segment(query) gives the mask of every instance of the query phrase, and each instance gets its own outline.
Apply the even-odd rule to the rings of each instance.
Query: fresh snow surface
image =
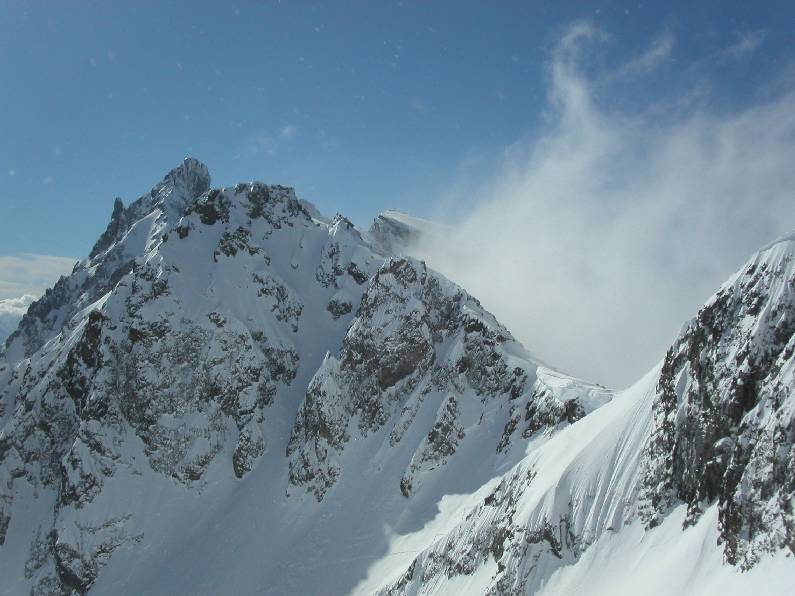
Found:
[[[647,531],[635,516],[639,456],[650,429],[652,401],[659,369],[655,369],[633,386],[616,395],[613,400],[546,441],[529,443],[526,456],[510,472],[489,481],[471,495],[446,495],[439,503],[439,513],[419,530],[406,535],[391,532],[389,550],[368,569],[367,577],[357,585],[354,594],[371,594],[396,581],[413,560],[450,547],[448,540],[469,541],[495,519],[482,515],[484,499],[503,482],[535,472],[532,480],[520,488],[514,522],[531,525],[540,518],[571,508],[574,532],[590,543],[578,560],[550,558],[539,560],[547,569],[534,569],[538,581],[527,583],[526,593],[552,596],[561,594],[618,595],[650,594],[654,596],[693,595],[742,595],[752,592],[774,596],[791,594],[795,579],[795,563],[791,554],[781,551],[745,573],[725,564],[717,544],[717,505],[710,506],[695,526],[683,530],[684,506],[676,507],[660,526]],[[498,571],[493,559],[478,567],[474,573],[451,578],[437,577],[404,591],[408,594],[439,594],[486,593]]]
[[[206,594],[222,592],[282,594],[373,594],[396,580],[416,558],[436,549],[448,550],[447,541],[467,541],[494,520],[479,515],[484,499],[502,483],[534,471],[534,479],[518,489],[517,519],[528,525],[572,508],[575,532],[591,543],[578,560],[541,558],[545,571],[536,570],[537,582],[526,585],[527,594],[631,594],[674,595],[791,594],[795,579],[793,558],[781,551],[745,573],[725,564],[717,544],[717,505],[709,506],[696,525],[683,530],[684,507],[679,506],[656,528],[646,531],[636,516],[639,458],[650,431],[652,406],[659,366],[626,391],[593,404],[594,411],[554,436],[539,436],[529,443],[522,458],[505,470],[480,455],[493,449],[490,439],[500,428],[487,429],[451,462],[429,491],[407,500],[380,479],[399,476],[407,458],[388,452],[384,431],[359,440],[343,456],[341,481],[320,505],[304,494],[283,497],[288,488],[280,481],[278,457],[267,457],[242,485],[230,489],[222,479],[209,481],[206,496],[183,496],[173,513],[163,514],[169,525],[158,522],[158,538],[145,554],[111,563],[97,584],[97,593],[164,594],[176,592]],[[416,588],[416,593],[461,594],[486,592],[498,570],[494,559],[488,559],[471,574],[436,578]],[[571,379],[542,367],[536,372],[546,383],[565,388]],[[417,429],[429,426],[431,419],[416,422]],[[767,258],[779,258],[780,243]],[[192,529],[184,536],[179,527]],[[410,584],[404,593],[415,593]]]
[[[371,594],[400,575],[416,556],[453,533],[505,477],[533,468],[538,474],[521,497],[520,515],[529,522],[543,512],[550,512],[572,500],[579,505],[577,523],[598,538],[577,562],[559,562],[547,581],[527,592],[541,594],[633,594],[640,590],[651,595],[696,594],[745,594],[749,590],[773,596],[790,594],[795,577],[793,559],[780,553],[744,574],[724,563],[716,546],[715,507],[710,508],[695,527],[682,531],[683,510],[677,509],[657,528],[645,532],[637,519],[624,526],[622,520],[633,500],[639,450],[649,427],[653,374],[551,439],[530,443],[525,457],[504,475],[492,477],[476,489],[459,476],[483,478],[489,471],[476,469],[478,458],[465,455],[433,495],[419,502],[407,501],[391,486],[381,484],[377,478],[395,476],[383,467],[400,465],[375,455],[370,446],[380,442],[380,435],[347,453],[344,469],[357,471],[355,478],[348,477],[319,506],[309,495],[285,498],[285,483],[273,480],[281,477],[278,453],[268,457],[241,483],[229,474],[215,474],[199,493],[180,489],[154,473],[136,483],[140,490],[122,495],[107,495],[133,511],[141,511],[147,546],[111,560],[93,589],[96,594],[309,594]],[[462,594],[483,592],[497,569],[491,560],[473,574],[425,587],[419,593]]]
[[[642,489],[666,359],[628,389],[617,393],[573,378],[540,363],[474,298],[415,259],[393,257],[430,228],[426,221],[389,211],[364,234],[341,215],[328,219],[286,187],[244,184],[214,192],[204,165],[189,159],[126,210],[119,204],[105,239],[46,300],[47,318],[26,317],[0,369],[0,594],[51,593],[86,580],[91,594],[147,595],[200,594],[478,594],[482,593],[695,595],[792,594],[795,564],[785,548],[772,549],[746,572],[725,563],[718,537],[719,511],[714,500],[688,528],[686,507],[675,501],[655,528],[641,522]],[[768,302],[721,314],[736,331],[774,345],[775,330],[785,329],[793,284],[794,234],[764,248],[706,304],[716,306],[729,297],[764,296]],[[771,390],[792,411],[793,365],[791,356],[778,364]],[[233,466],[245,437],[257,446],[242,472]],[[743,419],[763,429],[776,418],[761,406]],[[139,385],[126,392],[118,370],[135,368]],[[734,343],[716,354],[732,367],[742,351]],[[769,273],[770,288],[750,287],[750,271]],[[696,383],[683,372],[676,377],[677,400]],[[128,409],[145,400],[143,414]]]
[[[678,508],[668,516],[661,526],[647,533],[637,521],[625,527],[619,532],[605,534],[589,548],[575,565],[561,568],[552,574],[548,582],[538,594],[546,596],[563,595],[634,596],[638,594],[653,596],[745,596],[752,594],[776,596],[791,594],[795,579],[793,558],[781,551],[750,570],[742,573],[724,564],[717,548],[717,504],[707,509],[695,526],[681,530],[685,515],[684,506]]]

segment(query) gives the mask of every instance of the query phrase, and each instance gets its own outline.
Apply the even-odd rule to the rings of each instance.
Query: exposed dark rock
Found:
[[[339,301],[332,299],[328,304],[326,308],[332,315],[336,319],[342,316],[349,314],[352,310],[352,306],[350,302],[346,301]]]
[[[111,218],[107,228],[96,243],[89,254],[89,258],[92,259],[109,248],[126,230],[129,223],[126,218],[126,215],[122,199],[117,197],[114,202]]]
[[[792,358],[791,348],[795,341],[795,294],[776,292],[781,283],[791,284],[793,280],[783,280],[768,263],[751,264],[732,285],[726,286],[703,308],[667,353],[660,375],[654,407],[655,427],[645,453],[644,506],[641,513],[648,527],[654,527],[678,500],[688,505],[686,524],[695,523],[707,503],[719,502],[720,539],[727,562],[749,568],[763,551],[792,545],[790,529],[795,518],[790,505],[792,493],[786,489],[795,485],[795,460],[791,455],[795,430],[792,413],[783,406],[789,391],[778,377],[781,367]],[[783,526],[777,530],[770,516],[782,520]]]

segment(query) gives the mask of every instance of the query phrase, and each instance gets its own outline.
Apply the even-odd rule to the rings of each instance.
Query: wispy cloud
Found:
[[[691,71],[701,73],[703,77],[704,73],[708,73],[711,68],[729,63],[733,63],[746,60],[753,56],[764,41],[767,36],[767,32],[763,30],[756,30],[738,33],[736,37],[736,41],[727,46],[720,47],[702,57],[691,62],[689,68]]]
[[[281,129],[279,133],[279,137],[284,140],[289,140],[294,138],[297,134],[297,127],[291,124],[285,124]]]
[[[65,275],[71,272],[77,260],[72,258],[28,253],[20,253],[15,255],[0,255],[0,299],[17,298],[26,294],[39,295],[54,284],[61,275]]]
[[[565,33],[549,61],[551,123],[543,135],[510,146],[495,174],[481,186],[452,192],[439,207],[440,217],[449,218],[449,204],[472,204],[466,216],[454,218],[456,233],[418,248],[419,255],[481,299],[537,356],[569,372],[615,386],[629,384],[661,358],[683,322],[695,313],[702,302],[758,247],[795,227],[795,171],[790,161],[795,152],[795,89],[790,88],[763,102],[716,117],[705,101],[675,102],[661,98],[631,114],[617,111],[598,74],[588,78],[581,67],[586,47],[607,37],[589,24],[578,24]],[[642,56],[615,67],[612,72],[641,71],[671,52],[667,41]],[[593,91],[597,78],[600,86],[597,100]]]
[[[739,35],[737,42],[726,48],[722,52],[723,55],[737,59],[741,59],[753,53],[763,42],[767,33],[763,30],[757,30],[743,33]]]
[[[259,156],[271,156],[275,154],[284,143],[288,143],[296,138],[298,134],[298,128],[294,125],[289,123],[284,125],[275,132],[262,132],[252,135],[246,143],[238,153],[236,158],[251,158]]]
[[[237,158],[250,158],[262,155],[274,155],[278,144],[275,138],[268,134],[260,133],[252,137],[238,154]]]
[[[619,77],[627,77],[642,76],[648,74],[657,68],[663,63],[671,58],[672,51],[674,47],[674,36],[670,31],[666,31],[654,40],[647,50],[629,61],[616,71]]]

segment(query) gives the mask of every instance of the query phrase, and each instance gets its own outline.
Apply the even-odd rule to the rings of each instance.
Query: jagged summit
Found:
[[[8,337],[4,350],[8,359],[14,361],[29,356],[60,331],[67,322],[111,289],[133,267],[136,258],[143,257],[157,239],[162,231],[175,224],[198,197],[209,190],[210,176],[207,167],[194,158],[186,158],[183,162],[165,175],[162,181],[125,208],[120,197],[115,200],[109,224],[95,244],[86,259],[77,264],[72,274],[62,278],[27,310],[16,331]]]
[[[183,162],[168,172],[158,184],[147,194],[142,196],[125,209],[121,198],[115,198],[110,223],[89,254],[89,258],[93,259],[121,239],[131,225],[157,208],[169,219],[169,223],[174,223],[198,197],[209,190],[211,180],[208,167],[195,158],[187,157]]]
[[[429,221],[418,218],[393,210],[389,210],[377,215],[367,233],[374,245],[387,254],[409,254],[414,246],[421,241],[428,235],[437,232],[440,226],[436,225]]]
[[[327,220],[288,187],[254,182],[212,189],[206,167],[189,158],[130,206],[115,202],[110,224],[88,256],[32,306],[0,356],[0,592],[45,594],[238,593],[300,594],[561,593],[613,593],[611,585],[632,585],[639,573],[666,579],[672,591],[788,593],[794,581],[795,463],[795,243],[791,235],[757,253],[687,324],[660,364],[631,388],[618,394],[544,367],[467,291],[406,254],[423,225],[398,213],[383,213],[365,234],[341,214]]]
[[[193,157],[186,157],[181,164],[176,167],[166,174],[161,184],[165,186],[169,184],[186,196],[195,197],[209,190],[211,182],[210,174],[206,165]]]

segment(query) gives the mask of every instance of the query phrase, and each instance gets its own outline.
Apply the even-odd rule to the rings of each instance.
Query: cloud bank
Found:
[[[24,295],[23,297],[0,300],[0,346],[4,341],[16,328],[19,321],[27,310],[28,306],[37,298],[32,295]]]
[[[583,75],[583,56],[594,44],[605,43],[606,35],[590,25],[579,23],[567,31],[552,53],[549,66],[549,125],[541,136],[509,147],[498,172],[477,188],[467,187],[466,197],[457,190],[440,203],[437,219],[450,220],[449,207],[463,200],[472,206],[463,217],[453,218],[454,233],[416,248],[419,257],[465,287],[499,317],[536,356],[562,370],[615,387],[628,385],[661,359],[684,321],[758,248],[795,227],[795,92],[792,85],[778,85],[776,94],[734,111],[714,115],[705,101],[655,101],[632,113],[618,111],[605,101],[611,80],[654,76],[654,67],[675,51],[673,37],[663,34],[647,51],[606,73]],[[744,55],[760,42],[757,35],[742,47]]]
[[[77,260],[72,258],[28,253],[21,253],[14,255],[0,255],[0,300],[11,298],[17,298],[26,294],[39,295],[54,284],[60,276],[70,274]]]

